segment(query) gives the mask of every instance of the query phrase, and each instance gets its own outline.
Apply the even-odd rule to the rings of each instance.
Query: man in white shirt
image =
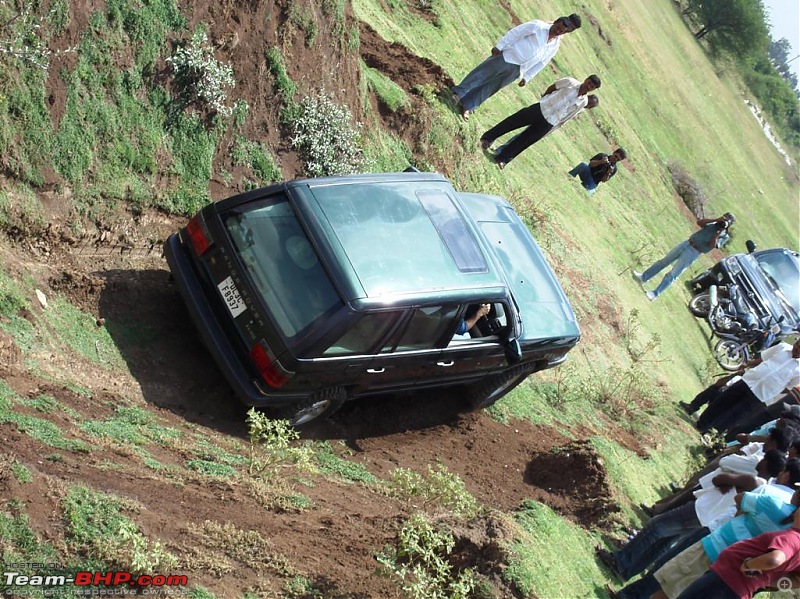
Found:
[[[460,84],[452,88],[453,98],[460,109],[462,117],[467,120],[470,114],[487,99],[521,76],[519,87],[523,86],[539,72],[554,56],[559,48],[560,37],[581,27],[581,19],[576,13],[567,17],[561,17],[552,23],[537,20],[533,20],[515,27],[506,33],[492,49],[491,55],[468,74]]]
[[[600,87],[601,81],[597,75],[591,75],[582,82],[570,77],[560,79],[547,88],[540,101],[511,115],[484,133],[481,138],[482,147],[487,150],[496,139],[513,130],[523,127],[528,127],[498,149],[495,155],[495,160],[501,169],[516,156],[528,147],[576,116],[586,108],[592,108],[599,103],[596,96],[587,94]]]
[[[766,412],[767,408],[781,398],[783,390],[792,388],[800,384],[800,338],[792,345],[782,342],[761,352],[761,356],[747,364],[741,374],[742,378],[713,399],[697,421],[697,427],[703,433],[708,432],[711,428],[732,433],[747,432],[739,428],[759,412]]]

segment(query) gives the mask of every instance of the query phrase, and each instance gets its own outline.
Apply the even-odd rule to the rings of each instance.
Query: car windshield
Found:
[[[226,213],[223,217],[227,229],[246,269],[278,326],[288,340],[297,337],[309,326],[331,314],[342,305],[341,301],[292,209],[285,197],[271,199],[267,202],[252,203]]]
[[[800,271],[797,260],[785,252],[768,252],[757,256],[758,263],[762,269],[775,283],[779,288],[787,302],[793,307],[796,312],[800,312]]]

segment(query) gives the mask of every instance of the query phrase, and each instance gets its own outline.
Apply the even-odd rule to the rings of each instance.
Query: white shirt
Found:
[[[567,77],[557,80],[554,84],[556,91],[542,97],[539,103],[543,117],[554,127],[558,127],[581,112],[588,105],[588,93],[579,97],[578,92],[582,83],[574,78]]]
[[[719,467],[699,479],[699,485],[704,489],[713,488],[713,478],[722,473],[737,474],[743,474],[757,476],[756,466],[764,456],[763,447],[763,443],[759,442],[753,442],[740,448],[741,454],[733,454],[720,458]]]
[[[769,406],[777,402],[784,389],[800,385],[800,359],[792,358],[792,345],[782,342],[761,352],[762,363],[748,370],[743,374],[742,378],[756,397],[765,404]]]
[[[495,46],[498,50],[502,50],[503,58],[507,63],[519,65],[521,78],[526,82],[534,77],[554,57],[559,47],[560,35],[549,41],[549,31],[552,23],[537,20],[533,20],[513,28],[506,33]]]

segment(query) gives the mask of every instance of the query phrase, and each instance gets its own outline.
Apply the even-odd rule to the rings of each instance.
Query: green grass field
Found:
[[[613,368],[631,369],[629,354],[621,349],[625,336],[611,334],[602,313],[618,309],[624,319],[636,310],[639,327],[632,333],[641,342],[657,334],[657,349],[640,365],[646,385],[664,390],[663,402],[691,398],[716,370],[705,341],[706,329],[685,309],[689,294],[679,281],[655,303],[649,303],[630,275],[630,268],[642,269],[696,230],[674,189],[667,164],[677,162],[702,184],[708,198],[706,217],[734,211],[738,221],[726,253],[745,252],[745,241],[752,238],[760,248],[783,246],[797,249],[800,230],[797,170],[787,167],[744,104],[743,87],[732,71],[719,74],[679,17],[679,10],[668,0],[642,4],[633,0],[589,1],[584,3],[511,1],[510,6],[523,21],[533,18],[548,20],[577,11],[583,16],[583,28],[563,38],[558,56],[523,89],[512,84],[491,98],[461,128],[466,139],[474,139],[505,116],[534,101],[557,78],[570,75],[580,80],[595,72],[601,77],[600,105],[533,146],[502,171],[482,158],[478,144],[465,150],[469,159],[458,169],[481,170],[479,175],[450,174],[453,179],[486,179],[520,208],[533,203],[547,218],[535,232],[573,303],[584,333],[582,344],[572,355],[570,378],[591,384]],[[511,16],[494,2],[436,3],[437,25],[413,17],[400,6],[388,12],[378,0],[354,0],[355,11],[384,37],[440,64],[457,83],[474,67],[511,25]],[[527,544],[523,542],[514,571],[526,588],[540,597],[605,596],[603,576],[591,550],[579,549],[570,552],[571,568],[541,568],[542,563],[559,563],[563,546],[554,539],[569,538],[579,546],[599,542],[561,522],[549,510],[537,511],[536,520],[546,523]],[[668,409],[643,417],[637,430],[662,436],[653,462],[628,454],[607,438],[598,443],[619,497],[626,506],[655,499],[654,490],[682,476],[692,464],[687,451],[697,436]],[[493,410],[499,417],[522,416],[554,425],[597,418],[597,404],[583,398],[556,406],[547,401],[539,379],[564,386],[555,373],[528,382]],[[575,164],[600,151],[609,152],[621,144],[629,153],[628,165],[591,197],[565,173]],[[705,255],[683,276],[682,281],[714,263]],[[529,558],[533,543],[536,559]]]
[[[530,224],[570,298],[584,334],[566,365],[531,378],[490,410],[500,420],[523,418],[566,432],[577,423],[592,431],[591,444],[603,461],[624,521],[638,527],[636,504],[655,500],[658,492],[693,468],[697,435],[678,415],[674,402],[694,396],[716,370],[706,343],[706,329],[685,309],[689,294],[679,282],[655,303],[649,303],[629,272],[647,265],[694,231],[694,223],[673,188],[667,164],[678,163],[703,185],[708,197],[707,217],[733,211],[738,221],[726,253],[743,252],[748,238],[763,248],[783,245],[797,250],[800,228],[797,168],[786,166],[744,104],[743,86],[733,71],[712,64],[682,21],[672,0],[587,0],[578,6],[560,0],[507,2],[521,19],[550,19],[577,11],[583,16],[584,28],[564,38],[560,53],[525,89],[511,85],[486,102],[465,124],[427,90],[421,92],[431,112],[425,155],[412,156],[407,145],[378,125],[366,94],[376,93],[393,112],[407,108],[410,97],[384,74],[361,64],[365,156],[375,170],[401,169],[407,164],[437,165],[461,190],[504,194]],[[0,193],[0,225],[22,222],[32,229],[44,228],[45,217],[33,190],[43,181],[38,169],[50,159],[75,192],[78,213],[90,216],[117,202],[187,214],[206,201],[216,147],[230,122],[217,121],[206,131],[196,116],[178,116],[162,131],[169,102],[164,87],[142,95],[142,78],[151,62],[169,55],[165,40],[186,26],[172,0],[147,1],[148,10],[133,10],[128,2],[117,0],[108,14],[96,12],[74,72],[62,74],[69,98],[58,130],[53,130],[45,106],[41,73],[24,69],[0,83],[0,141],[8,156],[8,173],[18,186]],[[164,468],[145,448],[187,444],[185,469],[205,476],[232,477],[242,470],[242,456],[163,427],[134,410],[118,410],[111,419],[82,421],[66,438],[44,418],[60,408],[42,397],[28,403],[0,384],[0,419],[56,450],[94,451],[101,445],[126,445],[154,471]],[[402,0],[353,0],[354,12],[387,39],[437,63],[457,82],[482,59],[513,22],[501,3],[479,0],[457,3],[434,0],[435,22],[423,19]],[[566,521],[547,507],[531,502],[512,515],[520,528],[508,574],[527,595],[543,597],[604,597],[607,575],[593,555],[600,536]],[[79,390],[81,381],[70,380],[63,363],[47,360],[55,348],[112,372],[126,367],[113,340],[85,314],[57,295],[46,320],[33,323],[17,315],[33,295],[32,283],[0,270],[0,328],[14,338],[30,370]],[[478,145],[480,134],[505,116],[534,101],[556,79],[567,75],[582,79],[594,72],[602,78],[601,105],[529,149],[502,172],[485,158]],[[576,163],[621,144],[630,158],[615,178],[590,197],[566,172]],[[249,165],[255,182],[281,178],[270,148],[238,134],[232,148],[234,165]],[[107,65],[103,57],[125,43],[119,24],[148,33],[131,55],[134,64],[123,74]],[[352,481],[373,482],[369,474],[340,459],[324,444],[317,447],[320,470]],[[644,459],[601,434],[610,420],[643,441],[651,455]],[[265,55],[289,104],[296,84],[284,71],[277,46]],[[74,489],[70,497],[73,512],[97,511],[103,506],[95,496]],[[311,46],[315,27],[299,11],[295,16]],[[155,198],[151,188],[158,175],[170,175],[170,184]],[[0,514],[0,528],[26,531],[21,522]],[[683,276],[684,280],[713,263],[705,255]],[[159,172],[160,155],[168,156],[168,173]],[[53,551],[41,545],[30,559]],[[20,407],[37,410],[37,416],[17,412]]]

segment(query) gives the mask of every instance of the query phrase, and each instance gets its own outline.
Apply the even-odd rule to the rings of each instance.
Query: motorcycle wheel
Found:
[[[749,353],[746,347],[740,346],[742,345],[731,340],[719,340],[714,348],[714,356],[719,365],[726,371],[735,372],[742,366],[749,361]]]
[[[688,305],[689,310],[694,316],[704,318],[708,316],[710,309],[710,297],[709,292],[704,292],[693,296]]]

